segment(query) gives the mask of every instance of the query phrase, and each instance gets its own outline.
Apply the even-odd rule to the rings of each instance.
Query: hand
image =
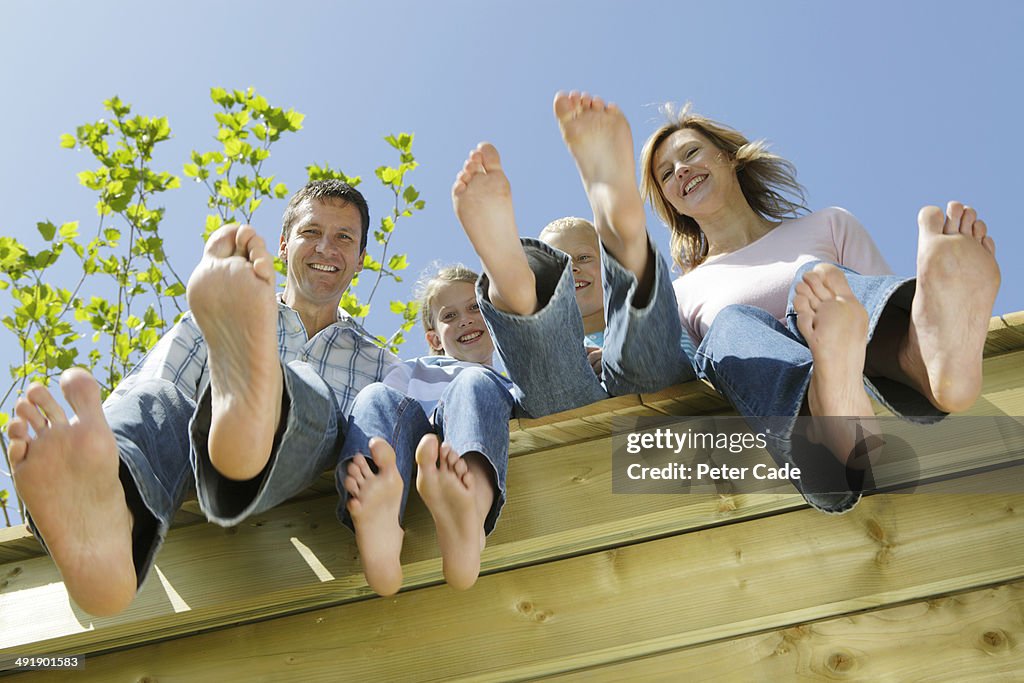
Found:
[[[586,346],[585,349],[587,353],[589,362],[596,375],[600,377],[602,370],[602,358],[603,352],[600,347],[590,346]]]

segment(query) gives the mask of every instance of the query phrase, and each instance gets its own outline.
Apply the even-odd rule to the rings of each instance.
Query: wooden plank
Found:
[[[559,681],[613,682],[630,680],[657,681],[765,681],[814,680],[907,681],[1020,680],[1024,667],[1024,583],[1019,582],[793,627],[581,671],[553,678]]]
[[[330,680],[342,676],[355,680],[510,680],[549,675],[651,655],[876,608],[1024,578],[1024,495],[954,496],[922,493],[873,497],[842,518],[804,510],[485,576],[474,590],[459,594],[443,586],[260,622],[92,658],[78,679],[224,680],[228,678]],[[980,475],[997,484],[999,476]]]
[[[334,521],[335,496],[290,503],[230,531],[204,524],[174,530],[157,563],[163,575],[151,578],[134,607],[115,619],[93,620],[70,605],[49,558],[0,565],[0,638],[0,648],[10,648],[36,642],[42,649],[53,638],[71,639],[77,651],[86,652],[223,624],[366,597],[368,592],[360,574],[351,535]],[[616,495],[611,493],[611,442],[608,438],[516,457],[509,476],[510,501],[482,559],[485,573],[799,507],[803,501],[784,483],[776,494],[733,495],[728,489],[706,488],[703,495]],[[919,463],[924,476],[946,475],[1020,456],[1020,443],[1014,452],[1003,452],[968,433],[947,441],[942,437],[925,447],[929,457]],[[408,588],[441,581],[433,526],[422,507],[413,506],[407,519],[406,553],[402,556]],[[1017,378],[1003,391],[1019,403],[1024,394],[1024,365],[1010,355],[990,360],[1006,367],[986,377],[987,388],[1004,382],[1003,374],[1016,372]],[[320,566],[333,579],[321,582]],[[31,624],[31,629],[14,627],[20,620]],[[764,453],[751,453],[750,457],[768,461]]]

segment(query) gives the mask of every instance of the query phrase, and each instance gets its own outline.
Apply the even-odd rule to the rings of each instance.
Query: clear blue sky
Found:
[[[1012,207],[1024,179],[1016,158],[1022,107],[1024,5],[1009,0],[877,2],[802,1],[689,3],[581,1],[343,2],[34,2],[7,0],[0,5],[0,129],[5,137],[0,163],[0,232],[38,245],[35,222],[81,220],[83,232],[95,226],[94,195],[78,185],[75,174],[91,165],[89,154],[59,149],[59,135],[103,116],[102,101],[116,93],[142,115],[168,115],[175,139],[161,146],[155,166],[179,174],[192,148],[212,149],[215,127],[209,87],[255,88],[273,103],[306,113],[303,131],[276,147],[269,168],[294,191],[305,181],[305,165],[324,162],[362,176],[374,219],[386,209],[387,197],[374,186],[373,167],[395,160],[381,137],[393,132],[413,131],[419,168],[410,176],[428,207],[399,230],[397,248],[410,254],[412,276],[434,259],[479,265],[450,208],[449,188],[469,149],[484,138],[497,144],[512,182],[518,221],[523,234],[535,234],[555,216],[588,214],[586,198],[551,113],[551,98],[557,89],[586,89],[620,104],[633,126],[636,148],[659,122],[658,103],[692,101],[698,111],[772,142],[775,151],[795,162],[813,208],[842,205],[861,219],[898,273],[913,273],[918,207],[957,198],[977,206],[994,236],[1004,275],[996,313],[1024,310],[1024,273],[1017,263],[1023,242],[1021,211]],[[173,264],[184,277],[199,258],[206,197],[200,186],[187,182],[167,196],[165,228]],[[282,202],[261,208],[256,226],[267,239],[276,241]],[[0,357],[5,367],[19,356],[12,335],[0,329]],[[667,233],[652,216],[650,231],[665,246]],[[427,348],[418,338],[404,349],[416,356]],[[11,309],[6,293],[0,293],[0,316]],[[381,299],[409,297],[401,287]],[[369,324],[389,333],[391,321]]]

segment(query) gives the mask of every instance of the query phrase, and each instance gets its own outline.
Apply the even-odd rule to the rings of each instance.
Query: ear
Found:
[[[280,238],[279,245],[279,256],[283,261],[287,262],[287,238],[283,233]]]
[[[425,332],[425,337],[428,344],[433,351],[438,352],[438,351],[443,352],[444,351],[442,342],[440,337],[436,330],[429,330]]]
[[[366,249],[364,248],[360,253],[358,258],[358,262],[354,270],[354,273],[358,273],[362,271],[364,266],[364,263],[366,255]]]

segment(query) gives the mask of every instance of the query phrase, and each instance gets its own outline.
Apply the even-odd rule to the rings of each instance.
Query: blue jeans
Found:
[[[346,506],[350,496],[343,486],[349,462],[358,454],[363,454],[376,472],[369,449],[369,438],[376,436],[384,438],[395,449],[397,466],[404,484],[400,515],[404,513],[409,492],[412,487],[416,448],[424,435],[435,433],[461,455],[473,452],[480,453],[489,464],[496,493],[484,525],[487,535],[493,530],[506,499],[506,478],[508,462],[509,428],[513,399],[508,390],[491,370],[481,367],[463,368],[446,387],[433,413],[433,421],[429,420],[419,402],[397,390],[380,383],[370,384],[357,394],[349,420],[345,440],[336,470],[336,483],[340,498],[337,517],[349,528],[354,528]]]
[[[335,460],[339,445],[339,418],[333,392],[316,372],[305,362],[293,361],[283,367],[284,385],[281,425],[270,460],[263,473],[251,481],[239,482],[223,477],[211,466],[207,446],[211,418],[209,389],[197,404],[170,382],[155,379],[142,382],[104,409],[107,421],[115,436],[121,461],[120,476],[130,511],[134,514],[133,554],[138,586],[141,587],[166,536],[176,510],[195,487],[201,507],[209,520],[224,526],[235,525],[247,517],[269,509],[306,488]],[[30,519],[30,528],[40,537]]]
[[[786,323],[782,323],[761,308],[745,305],[730,305],[717,315],[697,350],[695,360],[700,375],[712,383],[746,419],[752,430],[766,434],[769,452],[779,465],[791,464],[822,481],[847,481],[846,472],[827,472],[827,468],[845,470],[832,456],[816,458],[814,463],[794,461],[794,429],[808,389],[813,368],[811,352],[797,326],[797,315],[793,305],[795,287],[818,261],[801,266],[790,289]],[[872,338],[882,314],[892,309],[910,310],[916,284],[915,279],[892,276],[863,276],[841,266],[853,292],[869,314],[868,340]],[[864,378],[866,390],[895,415],[921,422],[933,422],[946,416],[914,389],[888,378]],[[813,507],[829,512],[844,512],[852,508],[860,498],[861,490],[822,492],[820,487],[808,486],[806,491],[799,481],[793,482]],[[809,452],[804,443],[800,452]]]
[[[488,282],[485,274],[477,281],[477,297],[487,326],[515,388],[517,411],[528,417],[538,417],[579,407],[613,396],[652,392],[695,378],[693,368],[680,343],[682,332],[676,301],[665,262],[651,243],[650,250],[656,263],[655,280],[646,304],[638,308],[634,301],[638,284],[634,275],[601,247],[603,287],[606,320],[601,377],[597,377],[589,364],[583,344],[583,323],[576,301],[570,258],[564,253],[530,237],[520,239],[537,282],[538,312],[523,317],[497,310],[487,298]]]

